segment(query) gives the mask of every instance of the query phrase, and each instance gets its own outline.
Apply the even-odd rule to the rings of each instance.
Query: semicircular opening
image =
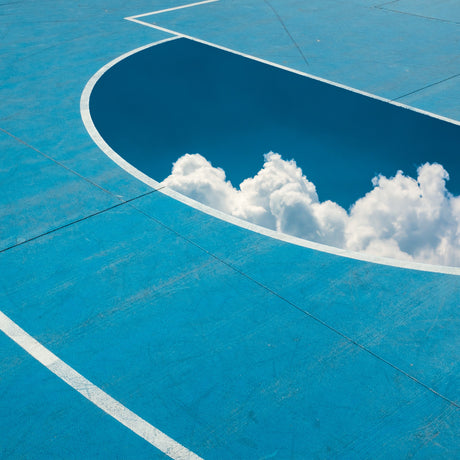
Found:
[[[174,189],[230,214],[273,229],[325,244],[386,256],[412,259],[435,264],[460,265],[458,238],[460,231],[460,158],[459,154],[460,126],[372,97],[211,46],[181,38],[143,49],[110,66],[95,83],[88,103],[92,121],[105,142],[127,162],[158,182],[164,181]],[[205,188],[193,190],[192,183],[202,186]],[[197,174],[188,182],[186,175]],[[451,177],[446,189],[447,171]],[[171,176],[173,162],[177,167]],[[224,204],[219,205],[219,192]]]

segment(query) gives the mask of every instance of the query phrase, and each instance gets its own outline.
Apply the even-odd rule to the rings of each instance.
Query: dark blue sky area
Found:
[[[236,186],[243,180],[256,174],[263,165],[263,154],[271,150],[279,153],[286,159],[294,158],[308,178],[315,183],[321,201],[330,199],[347,208],[372,188],[371,179],[379,173],[392,177],[399,169],[416,178],[416,168],[426,162],[440,162],[450,174],[449,189],[453,194],[460,194],[460,126],[452,124],[323,83],[209,46],[185,39],[178,39],[134,54],[110,69],[96,84],[90,100],[90,110],[96,127],[109,145],[126,160],[154,179],[161,181],[170,173],[173,162],[186,153],[200,153],[215,165],[224,169],[229,180]]]

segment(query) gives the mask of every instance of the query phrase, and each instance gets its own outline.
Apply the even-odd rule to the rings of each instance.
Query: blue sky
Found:
[[[138,52],[114,66],[98,82],[91,95],[91,115],[98,130],[109,145],[126,160],[154,179],[160,181],[170,174],[172,163],[185,154],[200,153],[216,166],[224,169],[227,177],[235,186],[258,172],[262,166],[264,154],[270,151],[280,152],[285,159],[293,159],[316,185],[321,200],[333,200],[346,209],[372,189],[371,179],[380,173],[388,177],[401,170],[415,178],[419,166],[428,162],[442,164],[450,173],[449,189],[456,194],[460,194],[460,157],[458,153],[460,126],[409,110],[225,51],[185,39],[179,39]]]
[[[372,190],[358,199],[348,211],[332,200],[320,201],[317,187],[308,178],[294,160],[284,160],[279,154],[271,152],[265,155],[263,166],[255,176],[246,179],[236,188],[229,182],[223,169],[215,167],[200,154],[184,155],[174,164],[171,174],[162,183],[198,201],[231,215],[268,228],[312,241],[372,255],[444,265],[460,266],[460,196],[455,196],[447,190],[448,173],[442,165],[426,163],[418,168],[416,176],[412,178],[399,169],[390,177],[379,175],[372,177]]]

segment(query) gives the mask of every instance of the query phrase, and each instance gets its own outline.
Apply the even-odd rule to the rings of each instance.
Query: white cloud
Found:
[[[371,254],[444,265],[460,266],[460,197],[453,196],[446,190],[447,171],[439,164],[425,164],[417,169],[417,179],[406,176],[399,170],[394,177],[388,178],[381,175],[373,179],[373,189],[354,204],[348,212],[333,201],[320,202],[314,184],[310,182],[293,160],[285,161],[278,153],[266,153],[263,167],[254,177],[245,179],[237,189],[227,180],[223,170],[212,166],[204,157],[198,154],[185,154],[174,163],[171,175],[164,180],[163,184],[198,201],[232,215],[263,226],[312,241]]]

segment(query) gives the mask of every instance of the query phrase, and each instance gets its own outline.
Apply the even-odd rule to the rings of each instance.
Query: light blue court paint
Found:
[[[342,256],[317,245],[303,245],[267,231],[258,233],[188,205],[129,167],[119,168],[117,137],[101,107],[124,112],[110,117],[138,148],[151,131],[138,131],[126,116],[130,104],[145,111],[145,101],[151,102],[152,129],[165,149],[178,144],[187,127],[180,110],[191,111],[193,99],[171,89],[172,83],[190,81],[198,99],[201,80],[218,75],[228,92],[210,85],[208,89],[231,104],[236,97],[251,110],[241,73],[247,76],[247,83],[262,82],[253,101],[265,101],[267,78],[300,93],[320,87],[317,98],[328,93],[357,104],[353,115],[393,148],[400,145],[374,126],[372,118],[379,115],[403,143],[437,147],[436,132],[448,140],[436,149],[450,164],[453,183],[459,158],[448,154],[455,145],[458,125],[380,102],[199,42],[209,42],[380,96],[398,100],[439,116],[460,120],[457,47],[459,6],[449,1],[398,1],[389,5],[363,0],[345,4],[335,1],[221,1],[175,9],[188,4],[169,0],[111,1],[45,2],[11,2],[0,6],[0,145],[0,303],[1,319],[0,350],[0,457],[10,458],[97,457],[156,458],[224,458],[459,458],[459,352],[458,307],[460,276],[443,268],[409,269]],[[87,105],[112,154],[81,118],[82,93],[93,76],[111,61],[148,44],[171,39],[121,60],[98,79]],[[331,95],[318,123],[322,127],[331,115],[335,132],[348,132],[336,122],[343,106],[334,106]],[[180,131],[167,142],[168,116],[180,121]],[[292,104],[285,119],[313,118]],[[202,97],[203,109],[215,131],[220,126],[209,115],[211,99]],[[161,91],[145,86],[146,68]],[[147,436],[147,432],[165,435],[166,446]],[[195,133],[202,129],[198,119],[189,117]],[[232,72],[219,75],[216,62]],[[287,105],[280,93],[272,92],[278,103]],[[202,64],[200,71],[190,64],[191,57]],[[137,119],[137,128],[147,127],[143,116]],[[369,106],[369,121],[359,110]],[[150,26],[123,19],[136,17]],[[190,70],[179,76],[170,69]],[[152,170],[145,171],[155,179],[162,179]],[[292,137],[279,135],[283,145]]]
[[[401,13],[422,18],[454,24],[460,24],[460,16],[454,0],[446,0],[438,2],[428,2],[412,0],[398,0],[400,1],[382,3],[379,8],[398,13]]]
[[[105,455],[114,458],[118,456],[130,457],[134,451],[142,458],[168,458],[160,454],[156,455],[151,446],[140,437],[134,436],[124,426],[113,419],[84,398],[20,348],[4,334],[0,335],[0,352],[2,367],[2,401],[0,407],[2,415],[0,421],[2,433],[1,448],[3,458],[60,458],[64,455],[68,458],[93,458],[101,455],[101,445]]]

